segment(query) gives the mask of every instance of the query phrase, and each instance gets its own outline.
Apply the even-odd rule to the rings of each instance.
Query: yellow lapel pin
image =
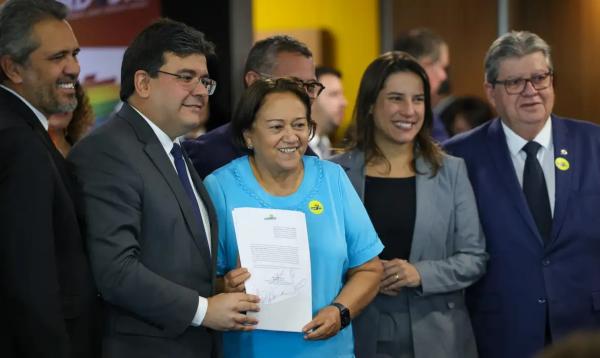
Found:
[[[322,213],[324,209],[323,205],[320,201],[316,200],[312,200],[308,203],[308,207],[311,213],[318,215],[322,214]]]
[[[568,170],[570,168],[570,164],[568,160],[562,157],[557,157],[555,160],[555,165],[559,170],[564,171]]]

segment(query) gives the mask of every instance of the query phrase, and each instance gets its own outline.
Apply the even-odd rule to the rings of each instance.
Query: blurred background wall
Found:
[[[350,103],[341,133],[348,123],[361,76],[368,63],[383,51],[390,50],[395,37],[413,27],[428,27],[441,35],[449,45],[451,62],[449,70],[452,95],[483,95],[483,57],[488,46],[498,35],[499,5],[507,11],[506,24],[509,29],[523,29],[536,32],[552,45],[556,74],[556,114],[600,122],[600,99],[596,91],[600,78],[600,23],[600,0],[302,0],[222,0],[218,1],[104,0],[61,0],[73,9],[70,20],[83,49],[81,55],[82,81],[89,92],[98,117],[109,115],[117,102],[121,56],[124,48],[138,31],[159,16],[165,16],[188,23],[202,31],[217,45],[217,57],[209,60],[209,72],[218,82],[217,91],[211,98],[211,115],[209,129],[229,120],[232,110],[242,90],[242,70],[246,55],[254,40],[276,33],[289,33],[308,43],[315,54],[316,63],[337,67],[343,72],[343,83]]]

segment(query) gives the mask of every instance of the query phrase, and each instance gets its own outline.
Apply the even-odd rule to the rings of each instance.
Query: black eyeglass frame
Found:
[[[175,77],[179,80],[185,85],[190,87],[190,89],[196,86],[200,83],[207,89],[209,97],[212,93],[213,95],[217,85],[216,81],[207,77],[194,76],[187,74],[178,74],[165,71],[161,70],[157,70],[158,73],[166,74]],[[193,82],[195,78],[195,83]]]
[[[507,94],[510,95],[516,95],[520,94],[524,91],[527,86],[527,82],[531,83],[534,89],[538,91],[543,90],[550,87],[553,83],[554,73],[551,69],[546,72],[541,74],[534,75],[528,78],[519,78],[503,80],[495,80],[490,82],[493,86],[498,85],[503,85]],[[548,80],[548,83],[542,83],[547,80]],[[509,87],[515,88],[510,90],[509,91]],[[519,88],[518,92],[516,88]]]
[[[321,83],[315,80],[305,81],[304,81],[299,78],[295,77],[292,77],[302,85],[309,96],[315,95],[314,96],[314,98],[317,98],[323,91],[326,87]],[[275,77],[269,74],[260,72],[255,72],[258,73],[262,78],[272,79]],[[316,94],[313,94],[315,90],[315,88],[319,88],[316,90]]]

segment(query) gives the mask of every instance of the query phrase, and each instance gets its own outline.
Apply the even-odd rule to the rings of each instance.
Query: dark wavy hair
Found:
[[[241,149],[248,154],[253,154],[252,150],[247,148],[243,134],[246,130],[250,130],[256,119],[256,115],[264,103],[265,98],[272,93],[290,93],[296,96],[302,103],[305,107],[309,130],[309,141],[315,133],[316,125],[311,116],[311,106],[310,99],[305,90],[301,82],[294,78],[288,77],[282,77],[275,79],[260,79],[256,81],[244,91],[237,106],[233,117],[231,121],[232,134],[234,143]]]
[[[368,66],[361,80],[353,114],[353,125],[350,131],[350,147],[359,149],[365,153],[365,163],[369,163],[375,159],[381,159],[387,164],[388,170],[392,170],[389,162],[375,141],[375,126],[372,111],[378,96],[389,76],[395,73],[402,72],[414,73],[422,80],[425,99],[425,107],[424,122],[415,139],[415,153],[412,168],[416,171],[415,161],[420,155],[431,166],[433,177],[437,174],[442,162],[442,151],[431,136],[431,131],[433,116],[431,105],[430,85],[427,74],[415,58],[405,52],[393,51],[381,55]]]

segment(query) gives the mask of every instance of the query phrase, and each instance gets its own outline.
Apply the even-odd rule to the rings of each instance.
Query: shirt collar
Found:
[[[4,85],[0,84],[0,87],[6,90],[14,95],[22,101],[32,110],[34,114],[38,119],[46,131],[48,130],[48,121],[44,114],[43,114],[37,109],[33,106],[23,97],[19,94],[13,90]]]
[[[523,147],[528,141],[524,139],[516,133],[502,121],[501,122],[502,126],[505,134],[506,140],[509,150],[514,157],[521,151]],[[538,143],[546,150],[550,150],[552,142],[552,124],[551,117],[549,117],[541,131],[539,132],[533,140]]]
[[[180,144],[180,137],[176,138],[173,142],[168,135],[153,122],[148,118],[141,112],[136,108],[134,106],[130,105],[148,124],[151,128],[159,140],[165,151],[166,151],[169,155],[173,147],[173,144],[176,143]]]

